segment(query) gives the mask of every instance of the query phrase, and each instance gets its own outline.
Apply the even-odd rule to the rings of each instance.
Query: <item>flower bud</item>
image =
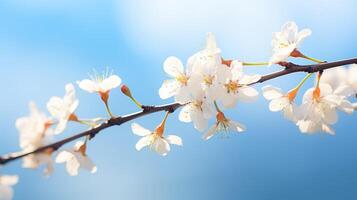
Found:
[[[122,85],[121,90],[122,93],[131,98],[132,98],[132,95],[130,90],[126,85]]]
[[[121,92],[125,95],[129,97],[139,108],[142,108],[142,105],[133,97],[129,88],[128,86],[127,88],[127,86],[123,84],[121,88]]]

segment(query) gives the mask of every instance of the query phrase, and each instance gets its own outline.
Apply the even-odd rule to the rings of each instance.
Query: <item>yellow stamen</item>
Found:
[[[176,80],[182,84],[183,85],[187,85],[189,77],[188,77],[185,75],[181,75],[177,77],[176,76]]]
[[[232,93],[230,92],[236,93],[239,87],[239,85],[237,81],[234,81],[230,80],[227,84],[223,85],[226,87],[228,93]]]

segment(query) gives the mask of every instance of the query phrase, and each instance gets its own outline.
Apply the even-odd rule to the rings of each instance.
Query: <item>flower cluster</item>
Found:
[[[20,133],[20,146],[23,152],[29,152],[49,144],[56,135],[63,133],[67,126],[68,122],[75,122],[94,128],[103,120],[101,118],[87,119],[79,119],[75,112],[79,105],[79,100],[76,98],[74,85],[68,83],[65,87],[65,95],[62,97],[51,97],[47,104],[47,109],[51,116],[49,117],[44,113],[39,111],[35,103],[31,102],[29,106],[30,110],[30,116],[19,118],[16,122],[16,126]],[[93,173],[96,172],[96,167],[87,155],[86,153],[88,137],[86,140],[77,142],[73,149],[64,150],[58,153],[55,160],[58,163],[66,163],[66,171],[72,176],[77,175],[80,168],[88,170]],[[77,81],[80,88],[91,93],[98,92],[108,109],[110,116],[112,116],[109,110],[108,104],[109,94],[110,90],[119,86],[122,80],[116,75],[104,75],[90,80]],[[52,148],[47,148],[47,149],[38,153],[29,155],[23,158],[23,167],[35,169],[42,165],[46,165],[45,174],[47,176],[51,175],[53,171],[53,162],[52,157],[56,149]]]
[[[234,122],[227,118],[218,106],[219,103],[225,108],[232,108],[239,102],[252,102],[258,98],[258,91],[249,85],[257,82],[261,77],[258,75],[248,75],[243,72],[243,63],[237,60],[224,60],[221,55],[221,49],[217,47],[215,36],[211,33],[207,34],[206,48],[192,55],[187,61],[185,70],[182,62],[177,57],[168,57],[164,63],[164,71],[174,79],[165,80],[159,91],[160,97],[164,99],[174,96],[176,101],[186,104],[179,114],[179,119],[184,122],[193,122],[195,128],[200,131],[206,131],[209,119],[213,116],[216,116],[216,124],[202,137],[207,140],[217,133],[232,130],[240,132],[245,130],[244,126],[238,123]]]
[[[253,102],[259,97],[259,92],[252,85],[268,79],[257,74],[245,74],[245,66],[267,66],[276,64],[286,68],[289,57],[302,58],[318,63],[322,61],[306,56],[298,49],[304,39],[311,34],[311,30],[305,29],[298,31],[297,25],[293,22],[289,22],[282,26],[282,31],[274,33],[272,42],[273,54],[269,62],[249,63],[234,59],[224,59],[212,33],[207,34],[206,47],[190,56],[184,64],[181,60],[173,56],[168,57],[163,64],[163,69],[170,78],[164,81],[159,90],[159,96],[163,99],[174,98],[182,108],[179,114],[179,120],[188,123],[193,123],[194,128],[203,133],[202,138],[207,140],[218,134],[225,135],[230,132],[242,132],[247,129],[244,125],[227,117],[223,110],[234,108],[238,102],[248,103]],[[76,82],[80,88],[90,93],[97,93],[104,104],[108,115],[107,119],[100,118],[82,119],[76,113],[79,103],[75,91],[75,86],[71,84],[65,85],[65,95],[61,97],[51,97],[47,104],[48,116],[39,110],[33,101],[29,103],[30,115],[17,119],[16,124],[20,136],[19,145],[22,150],[18,154],[18,158],[23,158],[23,167],[34,169],[44,165],[44,173],[47,177],[53,173],[53,156],[55,162],[65,164],[66,170],[71,177],[79,174],[79,170],[83,169],[95,174],[97,167],[88,156],[87,150],[90,139],[99,131],[110,126],[122,124],[115,122],[126,117],[125,122],[146,114],[153,113],[152,109],[158,107],[144,106],[134,98],[129,88],[125,85],[121,86],[121,91],[135,103],[142,111],[131,116],[115,117],[111,111],[109,104],[110,92],[121,85],[121,80],[117,75],[106,73]],[[338,121],[338,110],[351,114],[357,105],[350,102],[352,96],[357,97],[357,65],[353,64],[348,69],[343,67],[324,70],[316,73],[317,77],[314,86],[306,91],[303,96],[301,104],[297,104],[296,99],[300,90],[313,73],[309,73],[297,86],[287,92],[277,87],[267,85],[262,88],[262,95],[269,101],[269,110],[273,112],[282,112],[285,117],[296,125],[302,133],[308,133],[325,132],[331,134],[336,134],[331,126]],[[172,109],[161,106],[161,111],[166,110],[166,115],[159,125],[151,131],[136,123],[132,123],[131,128],[134,134],[141,137],[134,147],[140,152],[146,146],[162,156],[166,156],[171,150],[171,145],[183,146],[182,140],[178,135],[165,135],[167,117],[177,108]],[[61,141],[64,143],[52,143],[54,137],[63,133],[70,122],[78,123],[86,126],[91,130]],[[13,194],[11,186],[18,182],[17,176],[0,176],[0,200],[7,200],[12,198]],[[73,147],[58,151],[62,145],[80,138]],[[208,125],[213,117],[215,121],[211,127]],[[93,136],[87,132],[96,132]]]

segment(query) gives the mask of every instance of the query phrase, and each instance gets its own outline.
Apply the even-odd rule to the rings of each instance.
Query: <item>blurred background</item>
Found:
[[[313,0],[309,1],[261,0],[240,1],[224,0],[217,1],[125,0],[116,1],[82,0],[0,0],[0,83],[1,87],[0,110],[0,155],[18,150],[18,133],[14,125],[17,118],[28,114],[28,101],[35,101],[42,110],[51,96],[63,96],[65,84],[86,78],[94,69],[99,72],[108,68],[114,70],[132,90],[137,99],[145,104],[156,104],[171,103],[173,99],[161,100],[158,95],[158,89],[166,77],[161,66],[166,57],[174,55],[185,61],[191,54],[205,47],[205,37],[207,32],[215,33],[224,58],[235,58],[245,61],[267,61],[271,53],[270,43],[272,32],[280,30],[281,25],[290,20],[296,21],[300,28],[310,27],[314,33],[301,45],[301,51],[310,56],[329,61],[348,58],[357,56],[357,2],[353,0]],[[82,170],[77,178],[68,176],[63,165],[56,165],[55,172],[50,178],[44,178],[41,170],[32,171],[21,168],[21,160],[0,168],[3,174],[19,174],[20,183],[14,187],[16,200],[27,199],[88,199],[260,199],[274,200],[281,199],[357,199],[357,115],[339,114],[339,122],[334,126],[336,137],[321,133],[312,136],[301,134],[295,125],[283,119],[281,113],[271,113],[268,109],[268,102],[261,98],[253,104],[240,104],[226,115],[248,126],[248,131],[240,135],[232,133],[228,139],[217,137],[205,142],[191,124],[185,124],[178,121],[176,113],[168,119],[167,133],[176,134],[183,137],[184,148],[174,147],[167,157],[161,157],[147,149],[142,152],[135,151],[135,144],[139,138],[131,133],[129,124],[107,130],[99,135],[89,144],[88,153],[99,169],[94,175]],[[80,117],[94,117],[107,115],[98,96],[77,90],[81,103],[77,112]],[[138,109],[116,89],[111,94],[110,102],[113,112],[119,115],[133,112]],[[286,91],[295,86],[305,74],[296,74],[273,80],[268,83],[281,87]],[[153,128],[162,120],[163,112],[137,120],[145,127]],[[72,125],[56,139],[66,137],[87,127]],[[251,68],[250,72],[265,74],[280,69],[276,66],[269,68]],[[311,87],[313,79],[303,87]],[[262,85],[256,85],[259,92]],[[306,63],[294,59],[298,63]]]

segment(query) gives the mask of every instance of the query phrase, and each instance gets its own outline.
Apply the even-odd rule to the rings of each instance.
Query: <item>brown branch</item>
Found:
[[[114,126],[118,126],[122,124],[135,119],[149,114],[158,112],[162,111],[173,112],[180,107],[184,105],[176,102],[171,104],[156,106],[142,106],[143,110],[135,113],[123,116],[116,117],[111,119],[95,128],[77,134],[59,141],[39,148],[30,152],[23,153],[23,152],[9,154],[4,156],[0,157],[0,165],[3,165],[15,160],[17,160],[31,154],[39,153],[48,150],[57,150],[65,144],[86,136],[88,136],[91,138],[95,137],[99,132],[110,127]],[[261,77],[261,79],[249,85],[260,83],[276,78],[293,73],[300,72],[312,73],[322,71],[326,69],[355,63],[357,65],[357,58],[348,59],[334,62],[309,65],[298,65],[291,63],[283,63],[284,69],[280,71],[269,74]]]

